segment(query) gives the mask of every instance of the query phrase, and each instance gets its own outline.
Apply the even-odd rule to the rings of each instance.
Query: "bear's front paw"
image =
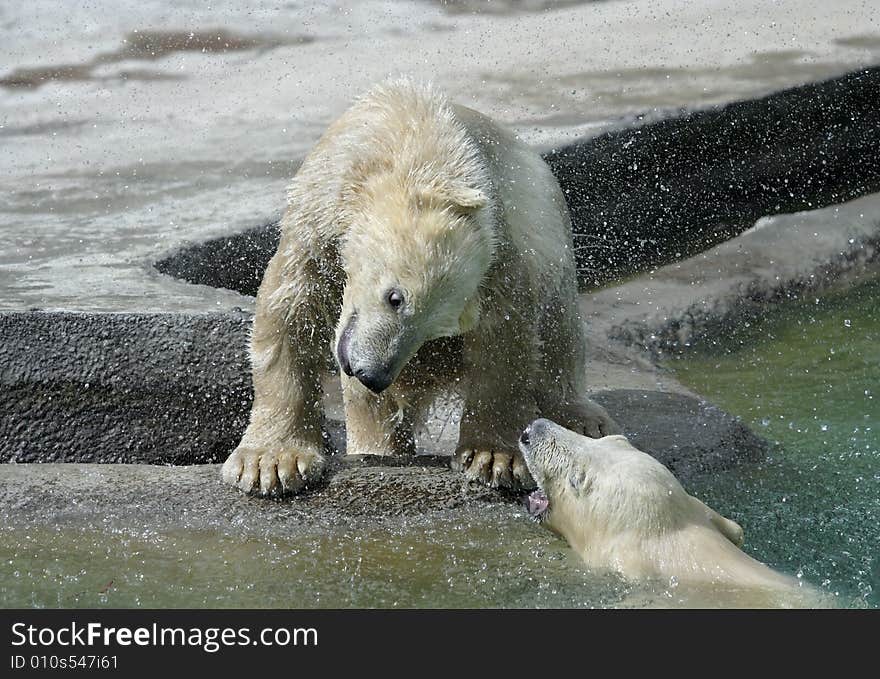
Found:
[[[452,469],[462,472],[467,480],[484,484],[494,488],[503,488],[515,490],[527,490],[534,489],[536,485],[529,472],[522,457],[518,452],[514,453],[476,447],[462,447],[452,457]]]
[[[316,482],[323,474],[325,463],[324,456],[317,452],[293,448],[271,448],[263,449],[240,447],[231,453],[222,468],[223,481],[248,493],[277,496],[299,492],[308,484]]]

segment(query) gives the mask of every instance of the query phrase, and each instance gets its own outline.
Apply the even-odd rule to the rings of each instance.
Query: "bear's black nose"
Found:
[[[378,394],[385,390],[391,384],[392,379],[388,371],[381,369],[371,370],[359,368],[354,371],[354,376],[365,386],[373,392]]]
[[[520,441],[523,445],[527,445],[530,443],[531,425],[528,425],[522,433],[520,437]]]

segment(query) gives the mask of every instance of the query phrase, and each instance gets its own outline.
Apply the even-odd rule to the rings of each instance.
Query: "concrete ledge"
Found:
[[[573,221],[582,235],[580,257],[583,281],[596,284],[695,255],[748,229],[762,216],[815,209],[880,191],[880,75],[880,68],[870,68],[823,82],[789,89],[753,101],[744,101],[590,139],[549,154],[546,158],[564,187]]]
[[[252,397],[246,344],[250,318],[246,313],[193,315],[171,314],[90,314],[23,312],[0,314],[0,461],[33,462],[136,462],[188,464],[222,461],[237,444],[246,425]],[[618,390],[598,395],[625,428],[636,435],[636,441],[664,461],[683,468],[682,458],[688,458],[694,469],[715,468],[754,458],[764,449],[760,439],[748,436],[745,427],[719,410],[701,405],[696,399],[657,392]],[[328,375],[328,427],[336,450],[344,451],[344,436],[335,378]],[[449,438],[426,449],[426,453],[451,454]],[[732,441],[743,442],[741,449],[728,445]]]
[[[681,262],[664,267],[618,287],[606,289],[584,297],[582,308],[602,325],[609,339],[648,352],[655,357],[725,335],[734,328],[769,313],[778,303],[808,295],[818,295],[828,288],[880,272],[880,195],[871,195],[843,204],[812,211],[761,219],[747,232],[706,252]]]
[[[243,313],[193,315],[173,314],[93,314],[24,312],[0,314],[0,461],[197,463],[222,460],[234,448],[246,423],[252,397],[246,343],[250,317]]]
[[[219,464],[171,467],[140,464],[37,464],[33,465],[0,465],[0,516],[15,517],[16,522],[93,523],[96,517],[108,525],[148,524],[155,530],[164,526],[196,530],[212,528],[239,529],[253,533],[287,524],[299,527],[361,518],[372,519],[394,516],[415,516],[445,510],[514,502],[515,498],[478,486],[463,483],[463,478],[447,469],[434,466],[387,467],[357,465],[335,469],[320,486],[295,497],[278,500],[251,497],[221,483]]]
[[[0,465],[0,516],[14,517],[16,522],[91,523],[98,517],[106,524],[131,524],[146,519],[153,529],[168,524],[176,529],[239,528],[251,533],[289,523],[299,526],[360,519],[424,515],[432,512],[515,503],[519,497],[466,482],[459,473],[451,471],[445,455],[422,455],[406,458],[333,455],[327,477],[317,486],[298,496],[281,501],[249,497],[220,482],[220,466],[215,464],[171,467],[148,464],[64,464]],[[634,442],[663,461],[682,479],[763,458],[766,444],[734,418],[711,405],[683,395],[631,390],[598,393],[597,399],[619,417]],[[179,460],[184,453],[198,456],[197,441],[173,442],[158,427],[140,448],[127,449],[130,455],[156,454]],[[111,433],[101,431],[102,445],[92,445],[90,430],[72,432],[66,448],[67,459],[75,458],[79,446],[97,462]],[[203,436],[219,438],[220,427],[210,428]],[[63,413],[46,413],[41,421],[63,417]],[[38,427],[29,435],[40,440]]]

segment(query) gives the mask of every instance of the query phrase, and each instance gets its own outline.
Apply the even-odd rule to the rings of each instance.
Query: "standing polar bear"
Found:
[[[459,441],[452,463],[469,479],[501,488],[534,486],[516,443],[524,426],[540,414],[593,437],[614,432],[616,427],[602,408],[584,397],[585,339],[578,308],[570,218],[559,186],[541,157],[479,113],[453,104],[432,88],[401,79],[375,87],[332,124],[303,163],[291,185],[279,247],[268,266],[258,292],[251,344],[254,401],[244,438],[222,467],[223,480],[245,491],[271,495],[298,491],[321,475],[325,465],[321,381],[327,350],[333,348],[342,374],[348,453],[403,454],[414,452],[413,424],[437,394],[453,388],[463,398]]]

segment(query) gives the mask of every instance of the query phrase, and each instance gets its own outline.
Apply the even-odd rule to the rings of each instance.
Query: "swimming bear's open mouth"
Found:
[[[528,513],[531,518],[537,521],[541,521],[546,518],[550,504],[547,495],[539,488],[529,494],[525,499],[525,506]]]

